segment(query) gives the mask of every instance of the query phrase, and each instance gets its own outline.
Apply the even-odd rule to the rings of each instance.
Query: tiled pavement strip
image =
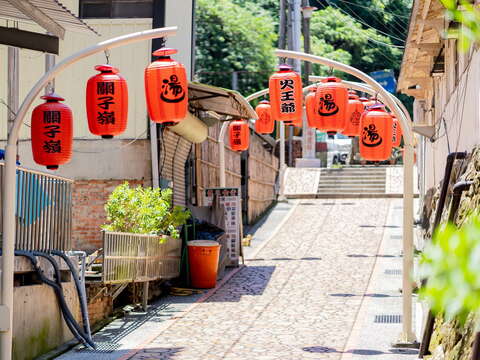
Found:
[[[386,199],[342,199],[338,200],[302,200],[272,239],[259,248],[254,258],[211,296],[186,312],[180,312],[166,325],[161,323],[162,316],[169,317],[159,309],[158,322],[148,322],[134,331],[136,338],[141,337],[144,344],[102,355],[70,352],[60,359],[130,359],[134,360],[161,359],[260,359],[339,359],[343,358],[366,359],[414,359],[412,352],[399,352],[362,347],[356,348],[358,341],[362,342],[366,334],[357,328],[352,332],[361,304],[365,305],[364,296],[377,259],[387,259],[391,254],[378,253],[387,224],[387,215],[393,201]],[[366,318],[361,320],[361,324],[374,322],[368,309],[360,312]],[[372,328],[367,325],[364,330],[375,330],[377,339],[380,328]],[[400,329],[399,324],[381,324],[385,326]],[[350,339],[352,333],[359,341]]]

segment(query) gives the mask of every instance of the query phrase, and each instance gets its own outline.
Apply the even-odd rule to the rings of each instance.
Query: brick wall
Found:
[[[75,180],[73,187],[73,192],[72,196],[73,206],[73,221],[72,238],[73,248],[76,250],[93,251],[101,247],[101,239],[100,226],[106,223],[106,216],[104,206],[110,194],[118,185],[122,184],[125,180]],[[127,180],[131,186],[144,185],[144,180]]]

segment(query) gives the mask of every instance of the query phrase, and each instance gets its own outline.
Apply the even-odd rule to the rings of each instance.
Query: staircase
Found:
[[[321,169],[319,184],[316,198],[342,198],[355,197],[359,198],[366,197],[385,197],[386,179],[386,168],[374,166],[352,166],[348,167]]]

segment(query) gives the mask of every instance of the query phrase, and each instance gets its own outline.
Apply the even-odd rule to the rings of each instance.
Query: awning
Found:
[[[239,93],[235,91],[198,83],[190,82],[188,87],[189,93],[189,106],[195,110],[208,113],[209,117],[217,120],[212,122],[215,123],[221,120],[227,120],[227,117],[231,118],[252,119],[257,119],[257,114],[247,100]],[[199,116],[202,120],[203,116]]]
[[[55,0],[2,0],[0,3],[0,18],[22,21],[26,21],[38,24],[40,26],[53,35],[63,39],[66,30],[95,32],[94,33],[99,35],[94,29],[77,17],[59,1]]]
[[[442,38],[446,23],[445,16],[445,10],[439,1],[423,0],[414,0],[411,15],[408,34],[398,82],[397,91],[421,99],[427,98],[428,90],[432,85],[432,73],[438,72],[435,67],[443,61],[442,52],[443,45]]]

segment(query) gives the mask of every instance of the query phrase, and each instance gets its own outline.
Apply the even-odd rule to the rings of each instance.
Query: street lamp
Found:
[[[314,11],[318,9],[317,8],[313,6],[303,6],[301,10],[304,19],[310,19],[312,16]]]

